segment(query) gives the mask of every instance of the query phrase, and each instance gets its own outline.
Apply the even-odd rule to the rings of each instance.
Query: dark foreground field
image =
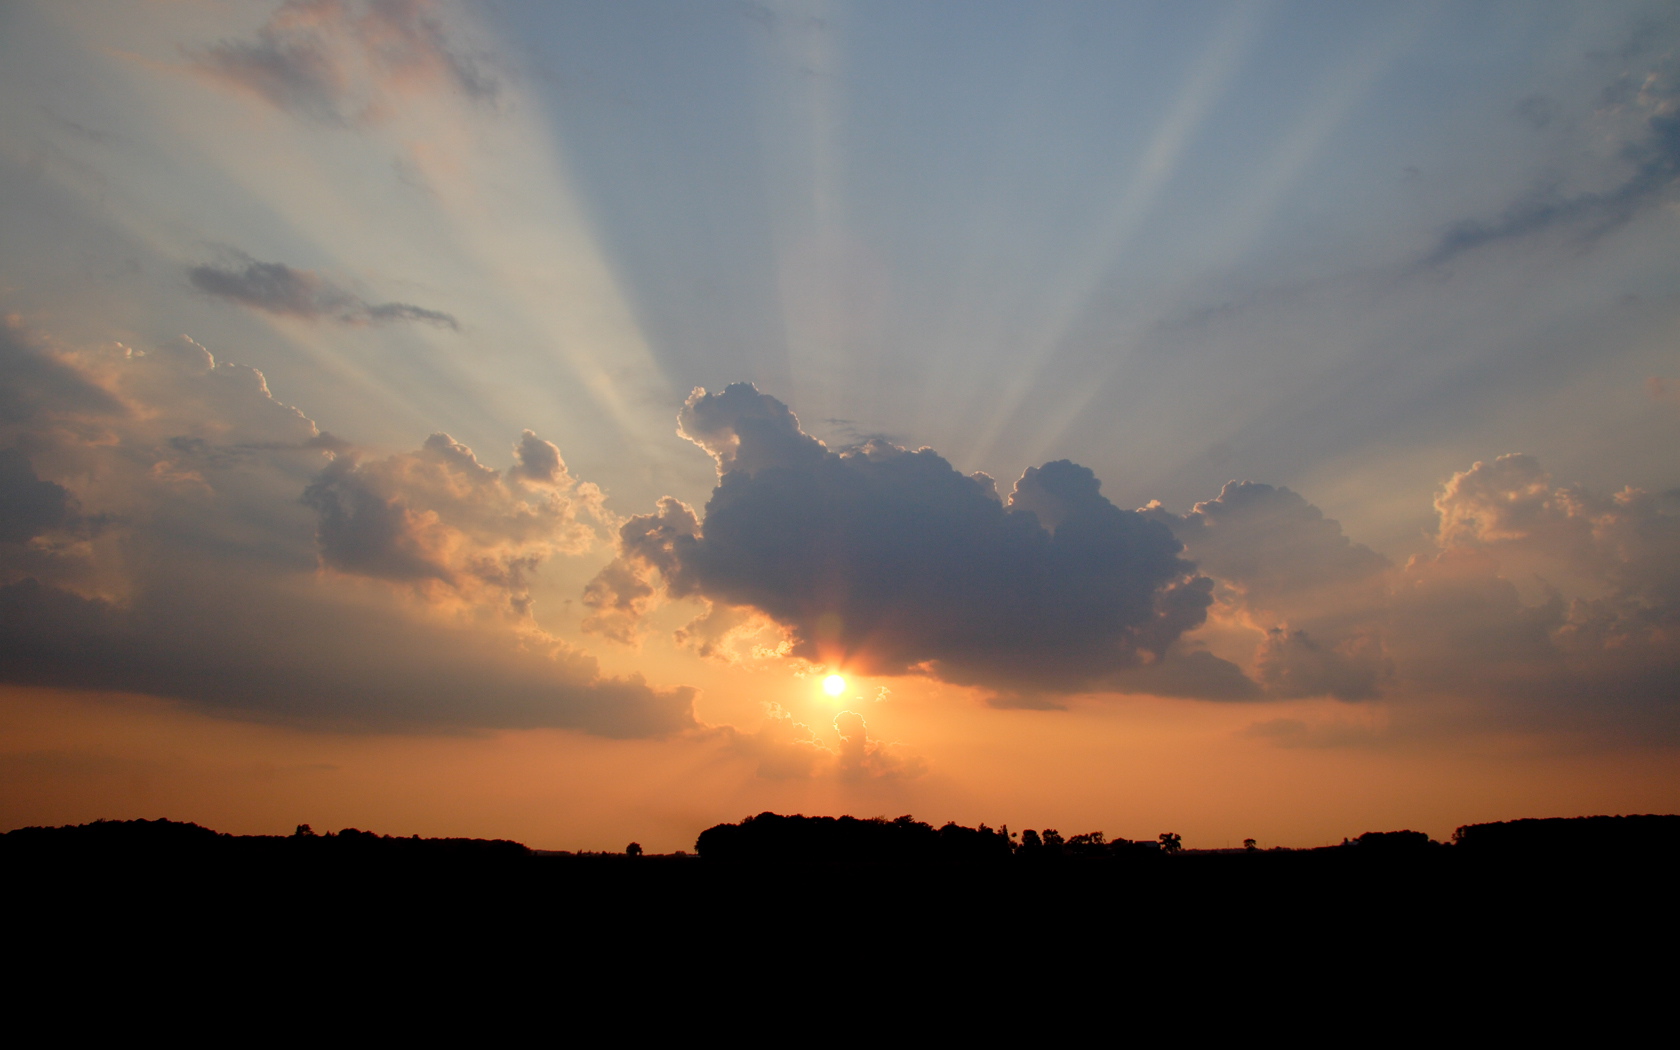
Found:
[[[1369,837],[1360,845],[1315,850],[1164,853],[1156,849],[1003,851],[984,856],[827,854],[768,836],[769,851],[738,848],[724,856],[543,855],[506,841],[394,839],[347,831],[329,837],[236,837],[165,821],[24,830],[0,837],[0,857],[10,909],[8,956],[26,963],[23,983],[121,985],[158,981],[203,989],[419,989],[488,981],[529,991],[534,981],[568,997],[625,994],[627,986],[674,982],[736,995],[809,993],[835,980],[919,995],[1018,996],[1022,987],[1127,997],[1152,989],[1182,995],[1193,986],[1294,988],[1308,998],[1332,986],[1369,995],[1494,993],[1538,1000],[1589,984],[1658,996],[1672,978],[1680,817],[1495,830],[1448,845]]]

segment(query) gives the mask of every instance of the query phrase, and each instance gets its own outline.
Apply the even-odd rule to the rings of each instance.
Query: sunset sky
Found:
[[[690,849],[699,829],[763,810],[896,816],[1148,838],[1173,830],[1191,847],[1320,844],[1363,832],[1534,816],[1680,811],[1680,21],[1672,3],[1437,3],[429,2],[422,0],[11,2],[0,5],[0,798],[0,828],[158,815],[248,834],[356,826],[394,834],[506,836],[546,849]]]

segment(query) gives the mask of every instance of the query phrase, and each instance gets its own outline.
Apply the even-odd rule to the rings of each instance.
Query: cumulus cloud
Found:
[[[1609,496],[1555,483],[1534,457],[1513,453],[1454,474],[1437,493],[1435,549],[1397,566],[1343,537],[1339,526],[1290,491],[1246,483],[1228,485],[1220,497],[1179,518],[1151,507],[1186,542],[1185,554],[1218,583],[1213,619],[1240,625],[1259,637],[1251,653],[1223,652],[1252,670],[1253,679],[1268,696],[1431,701],[1452,705],[1459,717],[1491,719],[1507,725],[1564,726],[1672,737],[1680,728],[1680,609],[1680,496],[1627,489]]]
[[[877,439],[836,452],[805,433],[787,406],[740,383],[717,394],[695,391],[679,416],[679,432],[712,455],[720,478],[703,512],[670,497],[621,525],[615,558],[585,591],[592,631],[633,642],[646,613],[664,599],[698,599],[706,610],[681,635],[697,648],[714,643],[757,614],[783,631],[786,647],[755,650],[878,674],[923,674],[991,689],[999,706],[1055,708],[1074,692],[1132,692],[1226,700],[1329,698],[1352,702],[1382,699],[1472,722],[1674,734],[1680,725],[1680,495],[1627,489],[1609,496],[1554,483],[1533,457],[1509,455],[1454,474],[1435,497],[1439,524],[1432,549],[1399,565],[1345,535],[1340,524],[1288,488],[1238,480],[1181,516],[1155,504],[1133,513],[1111,505],[1091,471],[1065,460],[1027,469],[1003,500],[989,477],[962,477],[931,449],[908,450]],[[1335,739],[1373,739],[1371,727]]]
[[[1645,707],[1650,714],[1672,722],[1675,696],[1680,696],[1680,497],[1628,488],[1607,496],[1579,486],[1556,486],[1534,457],[1512,454],[1453,475],[1438,497],[1441,553],[1409,564],[1398,606],[1398,641],[1441,663],[1480,655],[1488,678],[1502,693],[1553,702],[1575,699],[1603,708]],[[1532,594],[1524,595],[1512,577],[1533,579]],[[1446,610],[1437,592],[1445,589],[1456,601]]]
[[[522,581],[544,558],[586,548],[600,493],[570,477],[557,450],[528,432],[516,447],[514,468],[500,473],[442,434],[416,451],[382,458],[358,453],[320,431],[303,413],[274,399],[260,372],[220,361],[189,339],[142,354],[119,346],[72,354],[15,331],[0,356],[0,372],[32,380],[31,395],[6,417],[0,484],[7,499],[0,545],[0,680],[13,683],[150,693],[221,711],[341,728],[571,727],[609,736],[659,735],[693,728],[692,689],[657,689],[638,676],[607,677],[590,656],[541,631],[528,617],[482,616],[483,609],[528,601]]]
[[[452,315],[401,302],[370,303],[336,283],[312,271],[295,269],[281,263],[262,262],[236,252],[237,262],[234,266],[199,265],[189,269],[188,276],[193,285],[202,291],[268,313],[311,320],[331,320],[352,326],[404,321],[425,323],[458,330],[460,325]]]
[[[926,771],[925,763],[918,757],[904,753],[896,745],[869,737],[863,716],[851,711],[838,712],[832,723],[834,745],[825,742],[812,727],[797,721],[791,713],[772,703],[762,726],[750,734],[728,727],[722,728],[735,752],[756,762],[758,776],[770,779],[803,779],[826,776],[848,781],[916,778]]]
[[[572,480],[555,446],[527,431],[515,449],[516,465],[504,474],[479,462],[472,450],[442,433],[432,435],[418,451],[367,461],[351,453],[340,454],[305,488],[302,501],[318,514],[316,536],[323,565],[345,573],[409,583],[437,583],[465,595],[490,589],[507,595],[514,609],[523,614],[529,610],[528,577],[551,555],[581,553],[592,546],[597,533],[579,514],[602,520],[606,515],[598,487]]]
[[[500,80],[453,40],[436,5],[426,0],[286,0],[252,38],[228,40],[184,51],[192,69],[218,85],[232,88],[299,117],[337,126],[365,126],[386,120],[405,96],[448,90],[476,101],[493,102],[501,92]]]
[[[1200,571],[1217,582],[1218,609],[1262,635],[1252,658],[1258,683],[1269,695],[1284,697],[1329,695],[1348,700],[1373,698],[1390,669],[1373,624],[1387,601],[1389,560],[1346,537],[1339,525],[1290,489],[1233,480],[1216,499],[1199,503],[1186,515],[1175,517],[1154,503],[1144,512],[1170,527]]]
[[[696,389],[679,415],[679,433],[712,454],[720,476],[703,517],[669,497],[652,514],[633,517],[620,529],[619,558],[589,586],[594,629],[623,637],[654,600],[690,596],[759,610],[787,630],[796,657],[881,674],[920,672],[996,689],[1004,702],[1040,703],[1039,694],[1115,687],[1128,672],[1173,663],[1176,641],[1204,617],[1212,583],[1196,575],[1167,525],[1112,505],[1088,469],[1063,460],[1030,470],[1003,504],[988,478],[963,476],[931,449],[910,450],[877,440],[837,453],[803,432],[788,406],[746,384],[736,384],[715,395]]]

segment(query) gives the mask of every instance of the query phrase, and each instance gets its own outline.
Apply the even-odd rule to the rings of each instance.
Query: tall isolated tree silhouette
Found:
[[[1158,837],[1161,849],[1168,854],[1179,852],[1183,847],[1180,834],[1169,832],[1163,832]]]

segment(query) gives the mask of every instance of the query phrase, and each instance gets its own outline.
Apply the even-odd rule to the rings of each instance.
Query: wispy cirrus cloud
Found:
[[[1438,266],[1474,250],[1498,243],[1517,241],[1556,229],[1573,230],[1590,242],[1622,226],[1647,209],[1673,199],[1680,184],[1680,60],[1671,52],[1620,77],[1606,92],[1600,108],[1606,117],[1632,121],[1616,158],[1623,172],[1608,188],[1576,192],[1549,186],[1513,202],[1495,217],[1462,219],[1449,225],[1423,260],[1423,266]],[[1556,122],[1560,108],[1555,100],[1531,96],[1518,105],[1518,113],[1538,129]]]
[[[234,265],[198,265],[187,270],[190,282],[201,291],[267,313],[311,320],[328,320],[350,325],[416,322],[459,330],[460,325],[454,315],[402,302],[373,303],[317,272],[294,268],[279,262],[263,262],[236,252]]]
[[[451,91],[480,102],[495,102],[501,91],[501,81],[454,40],[431,0],[287,0],[253,36],[184,49],[191,68],[202,76],[307,120],[346,127],[367,126],[389,118],[404,96],[431,91]]]

